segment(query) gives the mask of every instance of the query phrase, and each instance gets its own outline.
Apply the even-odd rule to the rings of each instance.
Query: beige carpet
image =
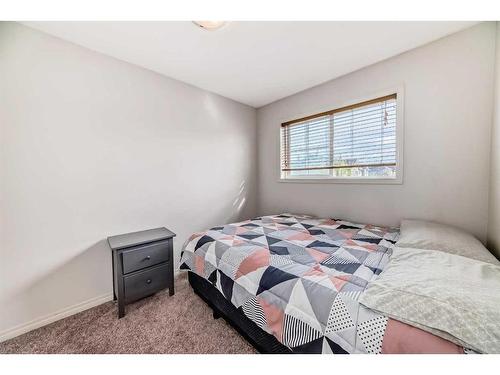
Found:
[[[187,276],[184,272],[176,280],[176,294],[171,298],[165,291],[127,306],[125,318],[118,319],[115,303],[111,302],[106,303],[4,342],[0,344],[0,353],[241,353],[245,354],[257,352],[223,319],[213,319],[211,310],[192,290],[187,281]]]

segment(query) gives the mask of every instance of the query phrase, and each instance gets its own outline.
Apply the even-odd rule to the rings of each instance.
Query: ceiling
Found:
[[[144,67],[159,73],[252,106],[259,107],[345,74],[396,55],[473,25],[475,22],[350,22],[330,21],[316,22],[288,21],[284,22],[246,21],[230,22],[217,31],[204,30],[187,21],[137,22],[114,22],[22,22],[26,25],[107,55]]]

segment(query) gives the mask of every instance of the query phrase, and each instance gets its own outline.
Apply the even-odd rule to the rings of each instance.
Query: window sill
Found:
[[[322,184],[326,183],[339,184],[378,184],[382,185],[386,184],[391,185],[399,185],[403,184],[402,177],[394,178],[355,178],[357,177],[349,178],[320,177],[295,177],[293,178],[279,178],[277,182],[288,183],[303,183]]]

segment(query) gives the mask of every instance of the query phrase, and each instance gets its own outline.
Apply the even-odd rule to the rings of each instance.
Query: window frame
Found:
[[[279,122],[278,127],[278,177],[278,182],[293,183],[332,183],[355,184],[403,184],[403,156],[404,134],[404,85],[391,88],[379,91],[375,93],[347,101],[337,103],[303,113],[288,117]],[[301,176],[285,177],[281,169],[282,163],[282,125],[289,122],[323,113],[366,102],[394,94],[396,94],[396,161],[395,178],[389,177],[334,177],[331,172],[327,175],[307,175]]]

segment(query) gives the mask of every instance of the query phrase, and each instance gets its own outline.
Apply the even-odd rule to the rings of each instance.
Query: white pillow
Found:
[[[400,235],[398,240],[396,246],[404,248],[413,248],[429,250],[435,250],[458,255],[485,262],[497,265],[500,263],[482,244],[481,242],[471,235],[457,228],[450,226],[433,222],[420,220],[402,220],[400,230]]]

